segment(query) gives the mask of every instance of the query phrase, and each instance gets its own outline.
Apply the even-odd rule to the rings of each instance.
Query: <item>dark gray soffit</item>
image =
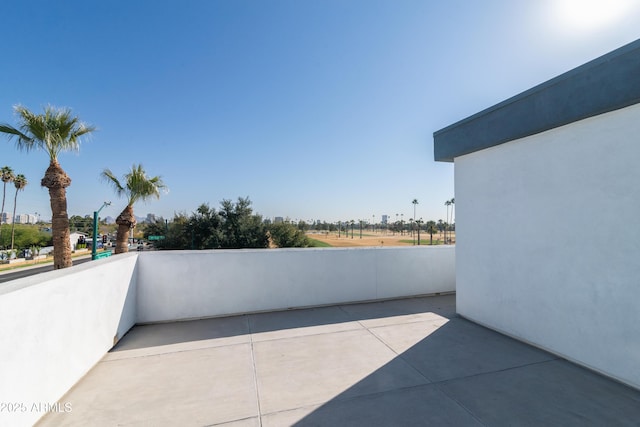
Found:
[[[640,102],[640,39],[537,86],[485,110],[438,131],[434,133],[434,156],[436,161],[452,161],[456,157],[528,136],[590,117],[632,105]]]

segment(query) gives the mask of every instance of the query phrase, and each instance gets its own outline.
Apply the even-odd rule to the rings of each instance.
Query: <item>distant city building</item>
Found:
[[[32,214],[19,214],[14,218],[14,222],[18,224],[36,224],[38,219],[36,215]]]
[[[9,224],[13,223],[13,218],[12,214],[6,213],[6,212],[1,214],[1,219],[2,223],[7,224]]]
[[[387,224],[388,222],[388,215],[384,214],[381,218],[382,218],[381,220],[382,224]]]
[[[274,218],[274,223],[280,223],[284,222],[284,218],[279,216],[278,216]]]

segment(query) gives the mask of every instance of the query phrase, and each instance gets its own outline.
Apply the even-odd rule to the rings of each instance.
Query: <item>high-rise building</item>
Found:
[[[388,222],[388,215],[384,214],[381,216],[381,220],[382,224],[387,224]]]
[[[9,224],[13,223],[13,218],[12,214],[4,212],[4,213],[1,214],[1,222],[4,224]]]

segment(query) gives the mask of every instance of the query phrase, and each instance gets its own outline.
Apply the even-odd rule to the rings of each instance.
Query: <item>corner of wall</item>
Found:
[[[137,322],[137,305],[138,263],[139,257],[136,255],[129,282],[127,285],[127,290],[116,334],[113,341],[114,346]]]

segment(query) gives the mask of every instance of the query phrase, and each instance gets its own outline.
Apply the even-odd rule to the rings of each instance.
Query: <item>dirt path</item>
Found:
[[[381,246],[413,246],[413,236],[409,233],[404,235],[389,233],[370,233],[365,234],[360,238],[359,232],[355,230],[352,239],[350,231],[347,238],[342,232],[339,238],[337,233],[306,233],[309,237],[329,244],[334,247],[348,247]],[[421,232],[421,245],[429,245],[429,235]],[[443,236],[434,234],[433,239],[434,245],[438,239],[443,240]],[[417,245],[417,233],[415,239]]]

